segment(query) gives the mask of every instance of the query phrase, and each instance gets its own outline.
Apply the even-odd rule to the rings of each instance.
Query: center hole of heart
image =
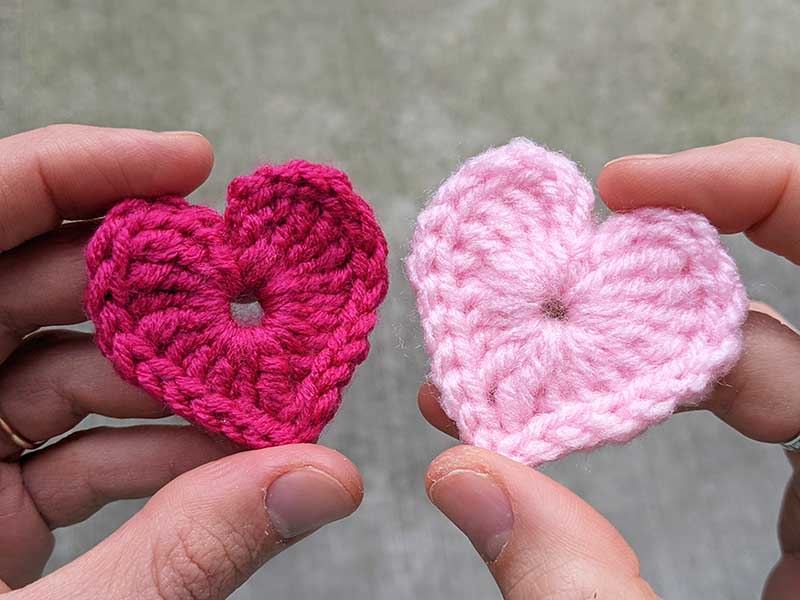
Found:
[[[248,292],[239,295],[230,302],[230,311],[232,319],[238,324],[243,327],[252,327],[260,324],[264,315],[264,310],[253,293]]]
[[[567,316],[567,308],[561,300],[555,298],[547,300],[541,304],[540,309],[542,314],[547,318],[562,321],[566,320]]]

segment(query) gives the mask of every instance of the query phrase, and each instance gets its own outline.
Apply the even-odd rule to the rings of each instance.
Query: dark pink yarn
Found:
[[[224,219],[210,208],[190,205],[184,198],[128,199],[112,209],[86,249],[89,280],[85,301],[87,313],[95,323],[97,344],[123,378],[162,400],[174,413],[248,447],[315,441],[340,406],[341,392],[369,351],[368,335],[376,324],[376,312],[388,289],[387,244],[369,205],[354,192],[346,175],[335,168],[297,160],[280,166],[266,165],[231,182]],[[251,326],[234,317],[230,304],[256,300],[264,314]]]

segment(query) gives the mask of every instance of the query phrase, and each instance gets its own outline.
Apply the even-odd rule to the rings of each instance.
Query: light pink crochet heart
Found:
[[[431,378],[441,392],[441,407],[457,424],[462,440],[535,466],[574,451],[591,449],[608,442],[624,442],[672,414],[676,407],[698,401],[736,362],[741,348],[740,327],[746,315],[747,300],[733,260],[724,251],[715,228],[701,215],[677,210],[649,208],[614,215],[598,226],[591,217],[594,198],[591,186],[570,160],[522,138],[471,159],[445,183],[419,217],[407,268],[415,290],[431,364]]]

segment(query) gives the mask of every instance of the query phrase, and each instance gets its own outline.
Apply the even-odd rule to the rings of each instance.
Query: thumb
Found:
[[[353,464],[335,451],[317,445],[294,445],[245,452],[224,458],[184,474],[158,492],[143,509],[100,545],[51,575],[18,591],[14,599],[70,597],[79,600],[101,598],[112,600],[132,597],[159,600],[213,600],[225,598],[267,560],[289,545],[325,524],[347,516],[358,507],[363,493],[360,475]]]
[[[656,599],[656,595],[639,574],[639,564],[634,552],[612,525],[575,494],[537,471],[486,450],[460,445],[445,452],[430,465],[426,482],[429,497],[436,506],[467,535],[488,566],[506,600],[515,599],[531,600],[557,598],[613,598],[621,600]]]

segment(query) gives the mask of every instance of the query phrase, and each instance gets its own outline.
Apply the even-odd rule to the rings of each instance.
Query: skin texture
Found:
[[[58,597],[91,598],[217,599],[226,597],[266,560],[319,527],[355,511],[363,494],[360,473],[344,456],[321,446],[297,445],[240,453],[227,441],[186,426],[142,425],[124,428],[97,428],[69,434],[56,444],[24,454],[2,433],[0,439],[0,548],[15,550],[0,552],[0,595],[9,600]],[[189,193],[205,180],[214,161],[210,145],[199,133],[165,133],[60,125],[0,140],[0,415],[28,440],[41,440],[67,433],[90,412],[112,417],[156,419],[168,413],[150,397],[119,379],[87,334],[54,330],[34,333],[38,328],[83,322],[82,297],[86,284],[84,247],[104,212],[123,197]],[[39,578],[53,547],[53,529],[82,521],[104,505],[117,499],[152,496],[143,509],[101,544],[53,574]],[[308,498],[302,503],[292,503],[295,496]]]
[[[121,429],[101,428],[70,434],[57,444],[24,454],[0,434],[0,547],[16,550],[0,554],[0,595],[9,600],[29,600],[47,597],[91,598],[218,599],[226,597],[266,560],[325,523],[355,511],[364,493],[359,472],[345,457],[321,446],[299,445],[237,453],[229,444],[188,427],[146,425]],[[21,434],[35,441],[68,432],[89,412],[122,418],[159,418],[165,411],[150,398],[119,380],[85,334],[51,331],[29,335],[42,326],[82,322],[81,295],[85,285],[83,247],[96,224],[91,222],[124,196],[192,192],[207,176],[213,160],[208,142],[199,135],[57,126],[0,139],[0,414]],[[538,472],[482,449],[460,446],[444,452],[430,465],[425,484],[432,501],[470,535],[507,599],[656,598],[655,594],[639,576],[639,559],[612,525],[572,492]],[[659,158],[624,158],[605,167],[598,182],[602,197],[613,210],[633,209],[642,197],[655,205],[681,205],[703,213],[724,232],[745,231],[754,242],[799,263],[795,233],[800,216],[800,150],[791,144],[766,140],[738,140],[727,144]],[[703,407],[746,435],[770,442],[787,441],[800,431],[800,403],[793,398],[800,347],[798,335],[767,307],[754,306],[745,328],[745,351],[739,364]],[[52,529],[81,521],[110,501],[156,494],[139,513],[94,549],[48,577],[38,578],[53,546]],[[800,586],[800,480],[795,474],[787,487],[779,530],[783,556],[766,582],[765,600],[794,599]],[[418,398],[423,415],[439,429],[456,436],[458,432],[438,407],[435,388],[425,384]],[[306,473],[304,498],[318,498],[318,502],[272,502],[281,490],[291,489]],[[490,514],[504,531],[463,521],[465,515]],[[462,485],[489,493],[459,493]],[[276,514],[277,508],[289,505],[291,513]],[[796,470],[800,461],[794,454],[789,459]],[[82,221],[61,226],[62,219]],[[494,506],[480,506],[488,497]]]
[[[513,509],[513,525],[506,545],[488,565],[506,599],[651,598],[658,597],[639,576],[639,561],[614,527],[578,497],[545,476],[482,449],[461,446],[446,451],[432,462],[426,481],[429,494],[436,504],[436,486],[452,472],[474,471],[492,479],[505,490]],[[744,232],[753,242],[796,263],[800,263],[800,245],[796,244],[800,221],[800,148],[785,142],[761,139],[741,139],[717,146],[693,149],[673,155],[624,157],[607,164],[599,176],[598,187],[603,200],[612,210],[623,211],[646,205],[684,207],[703,214],[724,233]],[[700,409],[709,410],[732,427],[756,441],[786,442],[800,433],[800,404],[792,392],[800,382],[796,367],[800,358],[800,335],[770,308],[753,302],[744,330],[744,352],[739,362]],[[800,455],[788,454],[794,472],[786,490],[778,531],[783,556],[767,578],[763,594],[764,600],[786,600],[797,597],[800,584]],[[432,425],[451,435],[457,434],[456,428],[437,405],[438,391],[428,382],[419,392],[419,409]],[[477,501],[459,514],[486,514],[488,510]],[[455,523],[468,533],[476,530],[474,523]],[[473,540],[480,552],[483,539]],[[439,506],[446,514],[453,506]]]

